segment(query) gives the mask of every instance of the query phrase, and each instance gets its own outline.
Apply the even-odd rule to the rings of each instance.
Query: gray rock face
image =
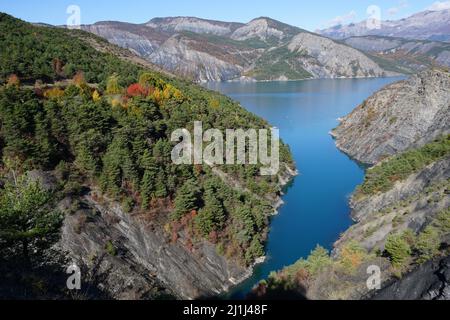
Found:
[[[332,133],[336,140],[337,147],[359,161],[368,164],[374,164],[386,157],[413,147],[418,147],[427,143],[439,136],[450,132],[450,75],[447,71],[431,70],[413,76],[407,80],[398,82],[388,86],[373,95],[351,113],[343,119],[341,123]]]
[[[83,26],[84,30],[94,33],[121,47],[128,49],[139,56],[169,72],[200,82],[207,81],[223,81],[255,76],[258,80],[285,79],[356,77],[379,76],[388,74],[372,60],[360,52],[344,44],[339,44],[320,36],[266,17],[257,18],[246,24],[224,22],[207,20],[190,17],[178,17],[174,18],[156,18],[145,24],[140,25],[117,22],[100,22],[93,25]],[[273,69],[281,70],[279,74],[273,75]],[[311,52],[305,56],[304,51]]]
[[[357,241],[366,250],[371,251],[376,248],[383,250],[387,236],[391,233],[400,233],[408,229],[418,232],[424,229],[439,212],[450,206],[450,198],[444,194],[447,182],[450,178],[450,157],[429,165],[417,173],[413,174],[404,181],[397,182],[392,189],[386,192],[359,199],[352,197],[351,203],[352,217],[357,223],[348,229],[335,244],[335,249],[339,250],[341,246],[351,240]],[[436,190],[428,194],[423,191],[429,188]]]
[[[437,64],[446,67],[450,66],[450,43],[434,41],[418,40],[409,40],[398,38],[379,36],[362,36],[360,37],[351,37],[343,40],[347,45],[384,60],[389,64],[402,69],[406,72],[411,73],[416,73]]]
[[[381,21],[381,28],[368,28],[366,20],[359,23],[354,23],[347,25],[340,25],[318,31],[322,35],[336,39],[344,39],[349,37],[358,36],[375,35],[416,39],[446,41],[450,41],[450,9],[439,11],[426,11],[415,14],[407,18],[396,21]]]
[[[76,261],[80,261],[91,268],[101,256],[99,272],[107,275],[103,287],[114,299],[144,299],[149,296],[149,292],[156,296],[155,290],[184,299],[191,299],[219,294],[235,284],[244,277],[248,275],[249,271],[230,262],[216,253],[215,246],[206,242],[195,246],[192,252],[179,242],[172,242],[167,234],[158,223],[153,223],[144,216],[135,216],[123,212],[120,207],[112,202],[108,205],[100,203],[89,195],[83,198],[83,209],[79,210],[74,214],[67,216],[64,222],[60,247],[65,251]],[[72,201],[67,199],[60,204],[62,211],[71,205]]]
[[[305,57],[301,59],[302,67],[315,77],[320,78],[351,77],[373,77],[386,75],[386,72],[373,61],[362,53],[348,46],[337,43],[329,39],[308,33],[300,33],[291,40],[287,48],[292,52],[302,53]]]
[[[147,58],[155,64],[166,70],[186,78],[191,78],[200,81],[220,81],[239,77],[243,69],[241,66],[219,59],[211,54],[193,49],[190,45],[190,41],[184,37],[173,36],[164,43],[157,51],[150,54]]]
[[[446,257],[446,258],[435,261],[428,262],[420,266],[415,270],[404,276],[402,279],[391,284],[382,289],[370,299],[375,300],[450,300],[450,257]]]
[[[240,23],[229,22],[225,22],[203,19],[198,18],[194,17],[168,17],[166,18],[155,18],[148,22],[146,26],[168,32],[175,32],[188,31],[196,33],[205,34],[210,34],[222,36],[229,35],[235,30],[244,25]]]

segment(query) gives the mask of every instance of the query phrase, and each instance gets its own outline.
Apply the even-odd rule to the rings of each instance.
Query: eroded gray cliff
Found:
[[[361,162],[369,164],[374,164],[385,158],[411,148],[421,146],[431,141],[440,135],[449,133],[450,113],[450,72],[434,69],[422,72],[407,79],[390,85],[377,92],[342,120],[341,124],[332,132],[338,148],[352,157]]]

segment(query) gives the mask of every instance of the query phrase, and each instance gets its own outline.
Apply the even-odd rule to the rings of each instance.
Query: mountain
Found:
[[[202,19],[194,17],[168,17],[166,18],[155,18],[146,23],[145,25],[154,29],[171,33],[186,31],[203,34],[210,34],[220,36],[229,36],[237,29],[245,25],[241,23],[225,22]]]
[[[280,175],[262,177],[258,165],[175,165],[171,159],[173,147],[172,134],[177,128],[186,128],[192,132],[196,119],[213,128],[259,129],[271,127],[266,121],[252,114],[227,97],[167,74],[158,72],[149,62],[88,32],[62,28],[35,26],[0,12],[0,168],[0,297],[14,299],[64,299],[83,298],[134,299],[195,298],[216,296],[242,281],[251,274],[252,266],[263,256],[270,218],[281,201],[282,187],[297,173],[290,152],[286,144],[280,143]],[[83,274],[83,289],[75,296],[66,290],[67,266],[75,262]],[[135,33],[147,31],[136,26]]]
[[[364,52],[368,55],[381,66],[387,70],[403,73],[415,73],[429,68],[435,65],[450,67],[450,43],[445,42],[422,40],[412,40],[401,38],[378,36],[359,36],[357,37],[351,37],[341,40],[346,44]]]
[[[322,35],[336,39],[343,39],[356,36],[376,35],[412,39],[444,41],[450,41],[450,9],[439,11],[426,11],[415,14],[407,18],[395,21],[381,21],[381,27],[378,29],[369,29],[367,26],[367,21],[345,25],[339,25],[317,31]]]
[[[333,131],[338,148],[342,150],[360,162],[374,164],[385,158],[431,141],[441,135],[450,133],[450,97],[449,93],[450,83],[450,75],[447,71],[435,70],[428,70],[413,76],[407,80],[395,83],[384,88],[365,101],[349,115],[342,119],[340,126]]]
[[[219,81],[246,78],[261,80],[281,80],[315,78],[360,77],[389,75],[394,73],[385,70],[365,54],[346,45],[266,17],[257,18],[246,24],[208,20],[191,17],[171,17],[169,18],[155,18],[144,24],[133,24],[117,22],[99,22],[95,24],[83,26],[84,30],[94,33],[117,45],[130,50],[141,57],[169,72],[198,81]],[[299,44],[304,38],[305,44]],[[322,55],[321,50],[326,50]]]

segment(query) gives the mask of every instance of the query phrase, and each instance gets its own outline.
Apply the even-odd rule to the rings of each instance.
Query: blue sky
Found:
[[[78,5],[81,10],[81,23],[88,24],[104,20],[114,20],[137,23],[143,23],[154,17],[175,16],[195,16],[204,18],[228,21],[247,22],[255,17],[268,16],[281,21],[310,30],[314,30],[342,22],[356,22],[367,18],[366,9],[371,5],[377,5],[381,10],[383,20],[394,20],[402,18],[430,7],[450,7],[450,1],[418,0],[308,0],[226,0],[219,1],[207,0],[98,0],[0,0],[0,11],[5,12],[30,22],[41,22],[60,25],[66,23],[68,16],[66,10],[69,5]]]

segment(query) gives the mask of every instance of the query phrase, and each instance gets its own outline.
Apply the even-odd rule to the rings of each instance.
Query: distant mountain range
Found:
[[[380,36],[360,36],[356,37],[351,37],[341,40],[346,44],[364,52],[375,61],[379,63],[384,69],[401,73],[412,73],[429,68],[435,65],[438,65],[450,67],[450,43],[437,41],[421,40],[416,40],[392,37]]]
[[[395,21],[382,21],[380,29],[371,29],[367,27],[367,22],[363,21],[358,23],[353,23],[346,25],[339,25],[326,29],[317,32],[323,35],[335,39],[344,39],[349,37],[373,35],[396,37],[411,39],[443,41],[450,41],[450,9],[439,11],[426,11],[415,14],[407,18]]]
[[[144,24],[134,24],[119,22],[99,22],[95,24],[83,26],[83,29],[103,37],[113,43],[130,50],[152,63],[172,73],[198,81],[218,81],[238,79],[279,80],[314,78],[363,77],[388,75],[392,73],[385,70],[365,54],[343,43],[339,43],[322,36],[264,17],[255,19],[246,24],[208,20],[191,17],[174,17],[170,18],[156,18]]]
[[[386,76],[401,73],[414,73],[435,64],[450,66],[450,51],[447,43],[436,41],[408,41],[402,38],[427,39],[450,39],[449,10],[437,12],[423,12],[396,22],[382,22],[382,29],[373,31],[376,35],[365,36],[373,32],[365,28],[365,22],[323,30],[320,35],[265,17],[257,18],[245,24],[241,23],[209,20],[192,17],[179,17],[155,18],[144,24],[136,24],[108,21],[82,26],[83,29],[98,35],[113,43],[129,50],[151,63],[171,73],[197,81],[255,80],[287,80],[311,78],[338,78]]]

